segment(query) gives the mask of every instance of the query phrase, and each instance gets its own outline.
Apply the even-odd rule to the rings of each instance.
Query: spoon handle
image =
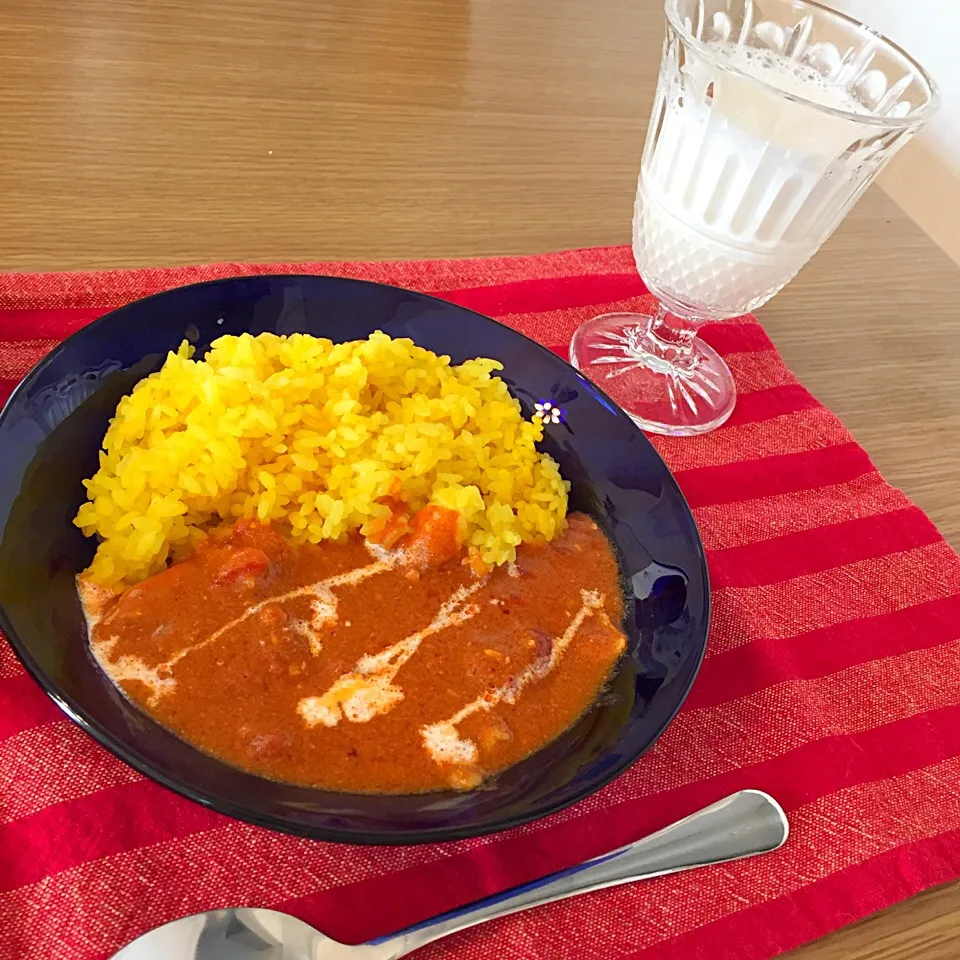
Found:
[[[377,956],[389,960],[401,957],[430,942],[470,926],[526,909],[601,888],[743,858],[774,850],[784,843],[789,832],[785,813],[773,798],[761,791],[745,790],[733,794],[647,837],[607,854],[449,912],[369,943],[387,949],[377,950]]]

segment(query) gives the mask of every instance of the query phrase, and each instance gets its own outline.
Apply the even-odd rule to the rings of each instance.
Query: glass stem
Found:
[[[666,361],[682,368],[692,369],[697,364],[697,356],[693,349],[693,343],[696,338],[701,321],[686,318],[669,311],[662,303],[658,302],[656,314],[651,319],[646,332],[648,346]]]

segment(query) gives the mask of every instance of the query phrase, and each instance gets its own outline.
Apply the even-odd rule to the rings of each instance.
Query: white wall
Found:
[[[939,85],[942,99],[939,114],[932,119],[925,130],[895,158],[880,179],[883,188],[960,264],[960,0],[826,0],[829,4],[878,30],[902,47],[925,67]]]
[[[960,174],[960,104],[960,4],[954,0],[832,0],[829,4],[878,30],[907,51],[932,75],[940,87],[942,103],[939,115],[934,117],[922,137],[926,144]]]

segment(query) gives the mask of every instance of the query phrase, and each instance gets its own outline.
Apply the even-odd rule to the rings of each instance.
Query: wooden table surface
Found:
[[[534,252],[629,241],[631,210],[641,146],[657,73],[663,26],[657,0],[124,0],[7,0],[0,8],[0,269],[57,269],[209,262],[415,257]],[[888,477],[924,507],[955,546],[960,544],[960,271],[880,190],[874,187],[801,276],[759,314],[801,381],[838,413]],[[925,894],[795,952],[794,960],[951,960],[960,954],[960,885],[949,885]]]

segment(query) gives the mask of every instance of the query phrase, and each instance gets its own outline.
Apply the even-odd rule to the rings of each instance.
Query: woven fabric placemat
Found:
[[[683,710],[655,746],[631,769],[599,793],[552,817],[508,832],[470,841],[404,848],[346,847],[280,835],[212,813],[146,780],[94,743],[55,708],[23,670],[6,644],[0,644],[0,956],[6,960],[101,960],[150,927],[195,911],[251,904],[289,911],[338,939],[357,943],[622,845],[739,788],[764,788],[780,800],[791,819],[792,837],[781,850],[760,858],[593,893],[476,927],[423,949],[423,960],[745,960],[769,958],[960,873],[960,561],[921,511],[885,482],[836,417],[798,383],[754,318],[707,326],[703,335],[724,355],[738,383],[738,405],[727,425],[700,438],[651,438],[675,473],[695,513],[708,553],[715,612],[705,664]],[[0,400],[54,344],[107,310],[169,286],[244,273],[331,273],[387,282],[430,292],[498,318],[563,354],[575,326],[595,313],[637,308],[646,296],[627,248],[609,248],[527,257],[428,262],[242,265],[68,274],[0,274]]]

